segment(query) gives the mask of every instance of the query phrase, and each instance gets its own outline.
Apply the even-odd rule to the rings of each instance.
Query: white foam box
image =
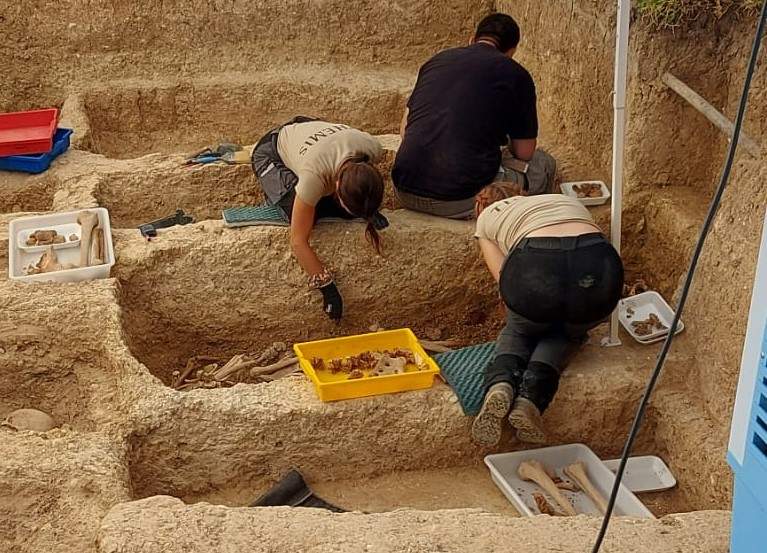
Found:
[[[543,492],[535,483],[522,480],[517,473],[518,466],[525,460],[537,460],[565,481],[570,479],[562,472],[566,466],[580,461],[585,465],[587,474],[592,483],[605,499],[609,499],[615,476],[604,464],[589,447],[583,444],[569,444],[563,445],[508,453],[489,455],[484,458],[495,483],[506,497],[523,516],[534,516],[540,514],[532,495],[535,492]],[[622,482],[616,500],[614,513],[619,516],[627,516],[639,518],[654,518],[653,514]],[[569,499],[578,513],[597,516],[602,515],[597,507],[584,492],[570,492],[562,489],[562,494]],[[548,498],[551,503],[553,498]]]
[[[611,196],[610,190],[603,181],[592,180],[594,181],[578,181],[561,183],[560,188],[563,194],[579,200],[584,206],[593,206],[605,204]],[[583,184],[598,184],[601,190],[601,194],[599,197],[589,198],[579,198],[574,188],[577,185],[581,185]]]
[[[623,475],[622,481],[633,493],[655,492],[667,490],[676,486],[677,481],[664,461],[659,456],[649,455],[647,456],[629,457]],[[620,464],[620,459],[602,461],[611,472],[616,472]]]
[[[648,291],[620,300],[618,307],[618,319],[627,332],[638,342],[646,344],[653,343],[661,340],[667,335],[675,314],[673,310],[659,293],[654,291]],[[667,330],[659,330],[644,336],[638,335],[633,327],[631,322],[645,320],[653,313],[658,317],[661,323],[665,326]],[[677,334],[685,328],[681,320],[677,326]]]
[[[90,208],[86,210],[96,213],[99,219],[99,225],[104,231],[105,252],[106,262],[102,265],[71,269],[42,274],[28,275],[24,274],[24,267],[37,263],[43,253],[39,251],[26,251],[23,247],[30,232],[39,229],[52,229],[63,232],[72,233],[74,224],[77,228],[76,234],[80,235],[77,217],[82,210],[19,218],[11,220],[9,227],[9,279],[24,282],[77,282],[109,277],[110,271],[115,261],[109,214],[105,208]],[[79,264],[79,247],[55,249],[59,260],[63,264],[72,263]]]

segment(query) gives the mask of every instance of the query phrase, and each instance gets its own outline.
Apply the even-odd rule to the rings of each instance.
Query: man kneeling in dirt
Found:
[[[538,130],[535,86],[528,70],[512,59],[520,39],[519,26],[509,15],[495,13],[486,17],[480,22],[469,46],[449,49],[436,54],[420,70],[414,90],[408,102],[401,129],[402,143],[397,154],[392,175],[398,198],[403,207],[433,215],[456,219],[472,218],[474,211],[474,196],[485,186],[496,180],[512,181],[523,186],[527,194],[551,193],[556,167],[555,159],[535,147]],[[502,168],[501,146],[509,147]]]

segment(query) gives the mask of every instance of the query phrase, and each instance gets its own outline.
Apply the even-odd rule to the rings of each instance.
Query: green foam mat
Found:
[[[281,226],[288,227],[290,223],[277,206],[267,204],[263,204],[258,206],[244,206],[224,209],[222,213],[225,224],[229,227],[256,226],[260,225],[267,226]],[[336,217],[326,217],[318,220],[317,223],[358,222],[365,222],[361,219],[347,219]],[[380,214],[380,218],[385,224],[381,229],[388,225],[388,221]]]
[[[257,206],[248,206],[229,208],[223,210],[222,214],[226,226],[233,227],[261,225],[276,226],[289,226],[289,221],[285,218],[280,209],[276,206],[264,204]]]
[[[458,398],[464,412],[468,416],[475,416],[480,410],[484,395],[483,383],[485,367],[489,364],[493,356],[495,348],[495,342],[490,342],[434,355],[433,357],[440,368],[442,377],[447,381]]]

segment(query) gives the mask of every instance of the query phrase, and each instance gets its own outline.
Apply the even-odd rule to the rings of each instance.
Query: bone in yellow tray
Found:
[[[436,364],[425,352],[410,329],[397,330],[297,344],[294,348],[302,369],[315,385],[321,401],[330,401],[426,388],[432,386],[434,375],[440,372]]]

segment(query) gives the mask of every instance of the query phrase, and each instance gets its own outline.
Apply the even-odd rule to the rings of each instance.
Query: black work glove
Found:
[[[336,321],[340,321],[343,310],[343,305],[342,298],[334,282],[331,281],[330,283],[320,288],[319,289],[323,296],[323,309],[330,319]]]

